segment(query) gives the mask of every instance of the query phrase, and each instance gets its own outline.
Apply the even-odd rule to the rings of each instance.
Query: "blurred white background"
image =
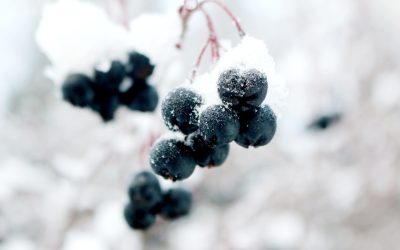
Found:
[[[92,112],[75,108],[59,99],[59,90],[43,73],[49,62],[35,43],[35,34],[44,5],[53,1],[37,0],[0,0],[0,250],[71,249],[115,250],[134,249],[200,249],[334,250],[361,249],[365,250],[396,249],[400,246],[400,51],[400,2],[396,0],[340,0],[330,1],[308,0],[226,0],[248,33],[265,41],[276,63],[278,72],[285,78],[290,92],[276,136],[271,145],[253,151],[234,146],[227,162],[220,168],[209,170],[198,169],[190,180],[177,184],[190,188],[194,193],[194,209],[188,217],[171,223],[159,220],[156,226],[144,233],[129,230],[122,218],[122,209],[126,199],[126,186],[132,173],[140,169],[138,151],[149,132],[163,127],[159,113],[149,115],[120,110],[114,123],[105,124]],[[163,96],[172,85],[179,85],[188,75],[207,33],[201,15],[192,19],[182,52],[177,53],[172,46],[156,52],[173,55],[156,66],[161,69],[154,79]],[[128,0],[126,11],[131,20],[145,13],[175,14],[181,0]],[[218,34],[236,44],[238,39],[228,18],[217,8],[211,5],[208,9],[216,21]],[[308,125],[319,116],[339,112],[342,118],[326,130],[318,131],[307,129]],[[117,23],[121,14],[116,0],[93,1],[109,13]],[[149,30],[150,40],[145,42],[157,44],[157,37]],[[164,30],[163,36],[180,32],[175,30]],[[142,124],[154,124],[151,128]]]

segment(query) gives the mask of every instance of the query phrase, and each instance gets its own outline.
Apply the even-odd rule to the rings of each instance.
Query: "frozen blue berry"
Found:
[[[124,92],[120,93],[120,102],[128,107],[129,109],[144,112],[151,112],[155,110],[157,106],[159,99],[158,93],[154,86],[147,84],[146,80],[138,79],[134,79],[132,86],[128,90]]]
[[[202,100],[201,96],[191,90],[181,87],[176,89],[175,89],[168,93],[161,106],[162,114],[165,123],[170,130],[175,131],[179,130],[185,134],[190,134],[198,129],[198,118],[199,120],[198,108],[201,104]]]
[[[235,110],[242,111],[246,111],[260,105],[266,97],[268,88],[267,76],[259,70],[255,69],[249,69],[242,72],[241,70],[233,68],[225,71],[221,74],[218,80],[218,92],[221,99],[225,104],[232,106]]]
[[[67,77],[62,86],[62,93],[63,99],[67,101],[73,105],[79,107],[85,107],[89,105],[92,101],[94,97],[94,92],[92,88],[92,81],[86,76],[82,74],[72,74]]]
[[[218,146],[223,145],[229,143],[234,140],[237,136],[239,132],[240,126],[239,118],[236,112],[227,107],[223,105],[215,105],[209,107],[202,112],[200,116],[199,128],[201,135],[209,146]]]
[[[322,115],[318,117],[308,125],[308,128],[312,130],[325,130],[332,126],[334,124],[338,122],[341,118],[341,114],[339,113],[330,113],[332,114],[328,114]]]
[[[124,216],[125,220],[129,226],[133,229],[143,230],[147,229],[152,225],[155,223],[156,217],[155,215],[151,213],[147,210],[141,208],[137,208],[134,204],[130,203],[125,206],[124,211]]]
[[[187,139],[188,143],[192,149],[194,158],[195,158],[197,164],[201,167],[206,167],[204,166],[212,167],[219,166],[223,164],[227,157],[229,152],[229,144],[225,144],[218,146],[212,147],[208,146],[202,137],[200,133],[194,133],[189,135]]]
[[[118,61],[112,61],[109,69],[105,71],[103,71],[99,68],[95,69],[94,81],[95,83],[96,84],[108,89],[111,91],[116,91],[119,87],[123,80],[126,74],[125,67],[125,66],[122,62]]]
[[[191,193],[184,189],[180,188],[175,188],[167,191],[163,196],[163,201],[159,213],[163,218],[168,219],[175,219],[188,214],[190,210],[192,202],[192,197]]]
[[[110,121],[114,119],[115,113],[118,108],[119,104],[119,99],[117,93],[111,92],[108,90],[100,86],[95,86],[94,89],[94,97],[93,101],[89,105],[92,110],[98,113],[105,122]]]
[[[140,53],[136,52],[131,52],[129,55],[129,61],[127,67],[127,72],[131,77],[139,79],[145,79],[150,76],[153,72],[155,67],[152,63],[151,65],[150,59],[146,56]]]
[[[263,106],[255,108],[246,112],[240,113],[240,118],[241,122],[240,131],[238,136],[235,141],[240,145],[246,148],[250,146],[259,147],[268,144],[272,139],[275,134],[277,125],[276,117],[274,113],[270,107],[264,104]]]
[[[158,180],[155,175],[147,171],[143,171],[135,176],[133,180],[130,184],[128,190],[130,201],[135,207],[144,209],[149,210],[153,208],[162,201],[162,193],[160,185]]]
[[[192,153],[191,149],[182,142],[175,139],[168,139],[164,140],[159,140],[153,147],[150,153],[150,164],[155,173],[167,179],[170,179],[174,181],[181,180],[188,178],[193,172],[196,164],[194,159]]]

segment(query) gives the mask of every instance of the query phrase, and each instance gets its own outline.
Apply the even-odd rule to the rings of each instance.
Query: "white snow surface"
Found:
[[[58,84],[62,81],[67,74],[72,72],[83,73],[91,75],[95,66],[99,63],[112,59],[125,59],[127,51],[131,49],[127,32],[123,27],[111,21],[108,17],[105,11],[94,4],[75,0],[60,0],[56,2],[46,5],[36,35],[38,45],[51,62],[51,66],[47,68],[46,73],[48,77]]]

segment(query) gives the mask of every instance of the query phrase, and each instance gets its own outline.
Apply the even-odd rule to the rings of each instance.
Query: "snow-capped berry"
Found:
[[[199,120],[198,108],[201,104],[202,100],[201,96],[187,88],[180,87],[171,91],[166,97],[163,101],[161,108],[162,113],[165,123],[169,129],[174,131],[179,130],[185,134],[192,133],[198,129],[198,118]]]
[[[147,209],[148,210],[154,208],[157,204],[161,202],[162,198],[162,193],[160,185],[158,180],[155,175],[149,172],[145,171],[136,175],[131,183],[128,188],[128,192],[131,203],[137,208]]]
[[[227,157],[229,152],[229,144],[225,144],[218,146],[212,147],[208,146],[202,137],[201,134],[196,132],[188,136],[187,141],[192,149],[193,151],[193,155],[195,159],[197,164],[201,167],[209,166],[210,167],[219,166],[223,164]]]
[[[104,70],[100,68],[96,68],[95,71],[94,79],[95,79],[94,83],[103,86],[101,87],[107,88],[111,90],[116,90],[118,89],[126,74],[125,67],[125,66],[122,62],[118,61],[112,61],[111,64],[108,69]]]
[[[145,112],[151,112],[155,110],[158,104],[159,98],[157,90],[153,86],[148,84],[145,80],[139,79],[135,79],[133,85],[126,91],[120,94],[120,102],[125,105],[130,109]]]
[[[163,201],[159,212],[162,217],[166,219],[174,219],[188,214],[190,210],[192,201],[192,197],[191,193],[184,189],[180,188],[175,188],[167,191],[163,196]]]
[[[150,153],[150,164],[155,173],[167,179],[172,179],[173,181],[186,179],[193,173],[196,164],[194,158],[193,158],[191,149],[182,142],[175,139],[167,139],[158,141],[153,147]]]
[[[146,210],[141,208],[137,208],[134,204],[130,203],[125,206],[124,211],[124,217],[128,225],[133,229],[143,229],[141,230],[147,229],[152,225],[154,224],[156,219],[155,215]]]
[[[238,136],[235,140],[238,144],[246,148],[250,146],[256,147],[265,145],[269,143],[272,139],[276,131],[277,122],[275,114],[269,106],[265,105],[240,114],[241,125],[240,128],[240,132]]]
[[[131,52],[129,55],[129,62],[127,68],[127,74],[134,78],[144,79],[148,77],[153,73],[155,67],[152,63],[151,65],[150,59],[146,56],[140,53],[136,52]]]
[[[223,105],[215,105],[209,107],[202,112],[200,116],[199,128],[200,132],[206,143],[210,146],[216,146],[226,144],[234,140],[237,136],[239,132],[240,126],[239,118],[236,112],[227,107]]]
[[[241,111],[245,111],[251,109],[260,105],[266,97],[268,88],[267,76],[259,70],[255,69],[249,69],[242,72],[238,69],[230,69],[223,72],[220,76],[218,80],[218,92],[221,99],[224,103],[230,105],[235,109]]]
[[[88,77],[82,74],[72,74],[67,77],[62,86],[62,93],[63,99],[75,106],[82,107],[88,106],[92,101],[94,97],[94,92],[91,86],[93,82]]]
[[[94,98],[91,104],[89,105],[91,109],[97,112],[102,118],[105,122],[112,120],[118,107],[119,103],[119,99],[117,94],[115,93],[111,93],[106,89],[101,88],[103,87],[96,86],[94,89],[95,93]]]

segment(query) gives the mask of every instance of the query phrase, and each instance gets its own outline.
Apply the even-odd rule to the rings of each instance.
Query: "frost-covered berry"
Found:
[[[225,104],[232,106],[235,110],[244,111],[248,110],[261,105],[267,94],[268,87],[267,76],[259,70],[255,69],[249,69],[242,72],[238,69],[233,68],[225,71],[221,74],[218,80],[218,92],[221,99]]]
[[[163,196],[163,201],[159,213],[163,218],[168,219],[174,219],[188,214],[190,210],[192,201],[192,197],[191,193],[184,189],[180,188],[175,188],[167,191]]]
[[[218,146],[212,147],[208,146],[202,137],[200,133],[194,133],[189,135],[187,139],[187,143],[189,144],[193,151],[193,155],[195,159],[197,164],[201,167],[205,167],[206,166],[210,167],[219,166],[223,164],[227,157],[229,152],[229,144],[225,144]]]
[[[171,130],[175,131],[179,130],[185,134],[190,134],[198,129],[198,118],[199,120],[198,107],[202,104],[202,99],[200,95],[187,88],[180,87],[171,91],[166,97],[163,101],[161,108],[163,118],[167,127]]]
[[[129,62],[127,68],[127,72],[129,76],[134,77],[132,78],[144,79],[148,77],[153,73],[155,67],[152,63],[151,65],[150,59],[146,56],[140,53],[136,52],[131,52],[129,55]]]
[[[150,153],[150,164],[155,173],[167,179],[172,179],[173,181],[182,180],[187,178],[193,173],[196,164],[191,151],[190,147],[186,146],[184,142],[173,139],[159,140],[153,147]]]
[[[70,74],[63,83],[62,88],[62,93],[63,99],[67,101],[73,105],[79,107],[85,107],[89,105],[92,101],[94,97],[94,92],[92,88],[92,81],[86,76],[82,74]]]
[[[239,132],[240,126],[239,117],[234,111],[227,107],[223,105],[215,105],[209,107],[202,112],[200,116],[199,128],[200,132],[206,143],[210,146],[217,146],[229,143],[234,140],[237,136]]]
[[[118,61],[112,61],[111,64],[108,69],[104,70],[100,68],[96,68],[95,71],[94,80],[95,78],[95,84],[99,85],[105,88],[112,90],[116,90],[118,89],[126,74],[125,67],[125,66],[122,62]]]
[[[160,185],[158,180],[155,175],[149,172],[145,171],[136,175],[131,183],[128,188],[128,192],[130,201],[136,208],[140,208],[148,210],[152,209],[160,203],[162,199],[162,193]]]
[[[108,90],[101,87],[95,87],[94,89],[95,93],[94,98],[91,104],[89,105],[91,109],[99,114],[105,122],[112,120],[114,118],[116,110],[118,109],[119,101],[118,95],[115,93],[108,91]]]
[[[238,136],[235,140],[238,144],[246,148],[250,146],[256,147],[265,145],[269,143],[272,139],[276,131],[277,122],[275,114],[269,106],[265,105],[240,114],[241,125],[240,128],[240,132]]]
[[[147,210],[141,208],[137,208],[134,204],[130,203],[125,206],[124,211],[124,217],[128,225],[133,229],[139,229],[143,230],[148,228],[155,223],[156,217],[155,215],[151,213]]]
[[[126,91],[120,94],[120,102],[128,107],[129,109],[144,112],[151,112],[155,110],[157,106],[159,100],[159,96],[157,90],[153,86],[148,84],[145,80],[139,79],[135,79],[132,86]]]

